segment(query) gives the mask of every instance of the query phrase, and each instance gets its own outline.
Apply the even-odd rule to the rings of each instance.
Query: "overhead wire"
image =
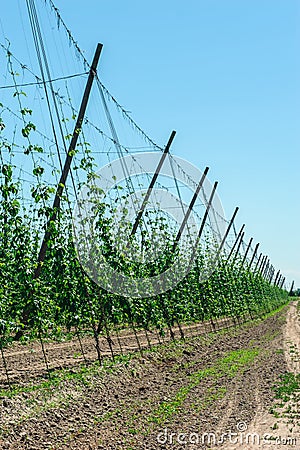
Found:
[[[88,72],[81,72],[83,73],[74,74],[66,76],[54,78],[49,80],[32,82],[26,83],[16,84],[10,85],[6,85],[0,86],[0,89],[8,89],[13,88],[24,87],[40,85],[44,85],[44,83],[52,83],[57,81],[61,81],[78,77],[81,77],[88,74]]]
[[[115,98],[102,83],[97,74],[97,81],[103,95],[106,95],[108,99],[113,101],[116,106],[129,121],[132,126],[139,132],[148,143],[152,149],[163,150],[163,148],[157,145],[136,123],[130,116],[128,112],[119,103]],[[62,24],[69,37],[71,44],[74,45],[76,50],[82,59],[87,69],[91,66],[86,59],[77,42],[70,31],[61,17],[58,10],[55,6],[52,0],[46,0],[50,5],[57,15],[58,25]],[[98,132],[104,137],[110,140],[114,145],[118,149],[114,152],[111,148],[110,153],[118,154],[123,151],[130,152],[133,148],[130,149],[124,146],[114,138],[114,132],[112,137],[106,136],[103,130],[98,127]],[[42,85],[51,84],[53,82],[61,80],[66,80],[69,76],[51,79],[48,72],[47,74],[49,79],[44,78],[44,80],[31,83],[25,83],[12,86],[13,87],[18,87],[36,85]],[[227,219],[219,214],[219,212],[213,208],[213,213],[226,223],[228,223]],[[59,155],[60,153],[61,147],[58,143],[55,136],[54,139]],[[41,44],[41,52],[44,59],[45,68],[47,64],[45,57],[45,53]],[[37,27],[37,37],[42,44],[42,42],[40,31]],[[96,128],[87,118],[84,124],[88,124],[96,129]],[[52,96],[57,96],[57,93],[51,85]],[[105,154],[107,152],[93,150],[94,153]],[[79,74],[75,74],[74,77],[78,76],[82,76],[86,74],[86,72]],[[24,65],[24,69],[29,70],[33,76],[37,76]],[[48,136],[44,135],[44,137],[53,143],[53,140],[50,140]],[[233,226],[234,232],[236,237],[236,230],[234,224]],[[36,12],[32,11],[36,21]],[[190,178],[188,174],[183,171],[186,177]],[[177,161],[172,156],[174,162],[178,165]],[[31,1],[27,0],[27,3],[32,5]],[[219,220],[215,219],[217,225]],[[176,190],[178,191],[178,186],[176,186]],[[245,243],[241,244],[245,247]],[[65,143],[64,138],[62,143]],[[6,88],[1,86],[0,88]],[[74,190],[76,192],[75,187]]]

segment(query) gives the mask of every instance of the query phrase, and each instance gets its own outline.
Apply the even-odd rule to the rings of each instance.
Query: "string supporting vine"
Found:
[[[194,263],[183,279],[166,292],[142,297],[129,297],[109,291],[94,283],[83,269],[74,241],[73,210],[84,188],[91,197],[91,227],[93,234],[92,256],[96,260],[104,257],[115,270],[134,280],[151,278],[167,270],[179,254],[174,251],[178,232],[173,222],[156,208],[146,211],[137,234],[131,233],[130,224],[120,220],[130,204],[128,198],[133,198],[133,211],[139,211],[137,191],[147,190],[151,181],[147,170],[137,157],[137,153],[152,149],[160,158],[162,150],[136,123],[109,92],[97,76],[97,85],[92,97],[92,106],[78,126],[79,104],[72,97],[75,83],[85,83],[91,68],[51,0],[47,0],[57,16],[58,24],[64,28],[86,66],[84,71],[69,71],[73,76],[53,76],[45,71],[43,78],[14,56],[10,44],[0,46],[6,82],[4,99],[0,106],[0,341],[3,375],[0,382],[10,387],[15,381],[11,379],[10,354],[16,335],[24,343],[39,344],[38,361],[49,375],[57,363],[48,351],[54,342],[67,353],[66,341],[72,343],[69,348],[78,350],[77,363],[89,364],[96,359],[102,365],[104,358],[112,358],[133,351],[143,352],[145,348],[192,335],[215,331],[222,327],[239,326],[243,321],[252,320],[278,308],[289,301],[283,275],[273,267],[267,256],[257,254],[258,247],[252,248],[252,239],[247,245],[244,240],[244,227],[237,234],[234,221],[227,221],[211,203],[211,212],[214,220],[228,226],[228,233],[217,247],[219,231],[212,228],[210,219],[203,221],[211,192],[205,184],[202,188],[202,194],[192,207],[198,225],[202,226],[203,233],[196,247]],[[97,182],[100,168],[113,162],[116,154],[120,158],[132,155],[132,164],[138,166],[140,175],[121,185],[115,183],[104,199]],[[171,170],[182,175],[172,181],[160,175],[154,182],[161,192],[177,194],[179,201],[174,207],[184,211],[183,200],[196,191],[197,184],[171,154]],[[141,248],[143,257],[155,242],[164,242],[160,256],[153,259],[130,259],[121,251],[125,234],[132,235],[132,249]],[[35,277],[39,251],[45,231],[48,237],[39,277]],[[70,176],[61,181],[64,159],[70,157]],[[215,267],[207,279],[200,278],[209,261],[215,261]],[[116,121],[120,119],[120,114],[130,126],[117,134]],[[78,238],[84,247],[89,245],[84,222]],[[59,192],[59,205],[53,205],[53,198]],[[49,105],[55,116],[49,123]],[[50,88],[49,103],[45,97]],[[75,128],[76,144],[72,144]],[[187,194],[185,182],[191,187]],[[129,171],[123,166],[124,177]],[[56,126],[60,133],[52,133]]]

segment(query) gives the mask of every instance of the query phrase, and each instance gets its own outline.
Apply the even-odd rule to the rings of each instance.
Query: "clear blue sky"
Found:
[[[173,147],[174,153],[189,160],[199,167],[210,166],[210,179],[219,181],[219,194],[228,218],[236,206],[240,207],[236,225],[246,224],[248,240],[253,235],[255,242],[261,242],[261,250],[270,256],[272,263],[300,288],[300,239],[299,235],[300,213],[300,60],[300,0],[206,0],[184,1],[154,0],[150,2],[86,0],[82,2],[55,0],[56,5],[89,61],[98,41],[104,44],[100,65],[101,80],[141,126],[161,145],[166,142],[172,129],[178,130]],[[4,34],[18,47],[23,42],[23,31],[19,15],[24,1],[13,0],[6,4],[1,18],[2,26],[0,30],[1,42]],[[43,7],[44,0],[36,0],[37,7]]]

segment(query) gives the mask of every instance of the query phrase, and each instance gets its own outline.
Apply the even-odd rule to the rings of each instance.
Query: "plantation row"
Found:
[[[242,267],[242,259],[238,254],[228,262],[222,257],[212,275],[204,282],[199,281],[200,269],[204,256],[200,248],[196,263],[185,278],[172,290],[162,294],[145,298],[128,298],[109,293],[90,280],[83,270],[78,260],[72,238],[70,217],[67,209],[61,209],[57,222],[52,224],[52,231],[44,264],[39,279],[34,280],[33,275],[37,262],[37,255],[40,243],[36,225],[42,223],[41,218],[49,217],[49,209],[40,207],[26,214],[19,203],[20,187],[13,177],[13,167],[6,164],[1,166],[0,207],[1,234],[0,239],[0,314],[1,346],[3,347],[12,340],[18,331],[23,330],[23,338],[35,338],[41,335],[57,338],[68,329],[92,329],[98,333],[116,326],[124,327],[128,326],[147,329],[157,329],[160,333],[176,324],[197,322],[228,316],[234,319],[252,318],[275,309],[287,301],[287,292],[267,282],[258,270],[248,270],[247,261]],[[150,276],[165,269],[173,258],[167,249],[163,257],[155,263],[142,265],[138,264],[129,266],[125,261],[121,269],[137,276]],[[98,218],[98,228],[101,233],[101,251],[107,255],[113,252],[109,240],[110,222],[102,210]],[[168,239],[168,231],[161,229],[161,233],[165,232]]]
[[[101,265],[102,254],[116,271],[126,274],[130,279],[149,278],[162,273],[172,265],[176,257],[185,264],[190,265],[183,236],[180,241],[180,245],[174,248],[174,239],[178,230],[167,218],[156,211],[145,211],[139,234],[131,241],[133,252],[141,246],[148,251],[159,249],[159,257],[139,259],[126,258],[126,236],[130,235],[131,223],[125,220],[128,206],[125,199],[134,192],[134,185],[127,187],[116,186],[110,199],[105,204],[97,184],[96,164],[90,146],[82,132],[73,156],[72,186],[70,179],[68,187],[72,189],[74,198],[83,186],[91,193],[91,202],[88,206],[88,212],[79,224],[76,249],[73,241],[71,203],[64,189],[56,219],[49,222],[53,212],[51,206],[57,185],[58,161],[54,160],[50,148],[43,148],[41,138],[32,122],[32,111],[21,103],[25,93],[16,90],[12,98],[17,101],[21,117],[19,124],[9,129],[8,110],[0,103],[0,201],[0,343],[2,348],[14,338],[32,339],[43,336],[59,337],[68,330],[93,330],[94,334],[109,333],[112,327],[123,327],[156,329],[162,334],[176,324],[197,322],[228,316],[236,321],[245,317],[253,317],[276,308],[287,300],[287,292],[270,284],[254,266],[249,270],[247,261],[235,253],[228,263],[225,256],[221,256],[211,275],[205,281],[201,281],[209,261],[214,259],[217,244],[212,233],[206,227],[198,247],[195,263],[179,283],[165,293],[144,298],[136,298],[113,294],[102,288],[83,269],[77,257],[78,244],[83,250],[80,255],[84,260],[88,226],[92,226],[92,247],[88,241],[87,257]],[[42,237],[47,228],[50,233],[45,260],[39,278],[34,277]],[[116,216],[122,224],[116,229]],[[15,71],[10,71],[15,84]]]

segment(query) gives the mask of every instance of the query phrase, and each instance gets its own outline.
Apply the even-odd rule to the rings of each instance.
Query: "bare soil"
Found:
[[[9,347],[3,350],[4,361],[0,358],[0,388],[8,388],[8,378],[11,383],[26,383],[39,377],[48,375],[48,369],[51,371],[79,366],[83,363],[88,364],[94,362],[98,357],[93,333],[85,330],[85,334],[81,336],[75,332],[71,333],[69,338],[59,342],[50,340],[32,341],[28,343],[13,342]],[[111,358],[115,356],[139,351],[154,346],[172,341],[169,328],[165,330],[165,336],[160,336],[156,331],[134,330],[128,328],[119,330],[111,329],[107,335],[102,332],[98,337],[100,358]],[[212,322],[204,322],[196,324],[181,325],[181,331],[178,327],[170,327],[175,339],[180,339],[182,332],[186,338],[203,335],[235,326],[231,318],[225,319],[217,319]]]
[[[261,400],[259,389],[254,385],[257,405],[255,415],[253,419],[247,428],[247,433],[252,436],[256,435],[260,437],[256,439],[251,438],[251,445],[244,442],[236,444],[233,446],[226,446],[227,450],[231,449],[234,450],[266,449],[272,446],[277,450],[292,449],[300,449],[300,401],[299,392],[292,396],[292,399],[287,402],[282,406],[276,407],[276,416],[267,409],[265,403]],[[300,320],[296,302],[292,302],[286,314],[286,322],[283,328],[283,344],[285,360],[288,372],[293,373],[296,375],[300,374]],[[279,402],[274,402],[274,406],[278,406]],[[290,410],[290,415],[284,412]]]
[[[150,338],[152,348],[144,349],[142,355],[136,351],[136,337],[122,332],[114,338],[114,352],[118,354],[117,343],[120,339],[123,354],[132,352],[130,356],[120,358],[113,364],[106,361],[101,368],[91,361],[96,359],[92,338],[83,338],[87,363],[85,367],[78,340],[57,344],[46,343],[47,355],[55,371],[51,382],[45,376],[45,369],[39,344],[31,344],[25,347],[19,344],[5,352],[10,374],[19,389],[8,397],[3,390],[0,400],[0,449],[104,450],[213,449],[300,448],[300,435],[296,419],[291,431],[291,424],[286,425],[287,418],[274,417],[270,412],[276,403],[273,388],[280,380],[280,376],[290,372],[299,373],[299,359],[296,352],[300,351],[299,315],[294,302],[280,312],[263,320],[258,320],[235,327],[229,322],[217,325],[220,331],[212,333],[204,323],[190,330],[185,329],[186,339],[174,342],[157,342],[163,340],[154,333],[147,335],[140,332],[140,347],[148,347]],[[258,433],[261,439],[260,445],[246,444],[246,433]],[[101,341],[102,353],[109,355],[110,351],[107,341],[104,337]],[[262,438],[265,432],[274,438],[264,446]],[[4,367],[2,367],[1,384],[5,387],[6,379]],[[282,444],[284,438],[292,437],[297,441],[289,441],[289,445]],[[280,444],[274,442],[277,437],[282,438]]]

